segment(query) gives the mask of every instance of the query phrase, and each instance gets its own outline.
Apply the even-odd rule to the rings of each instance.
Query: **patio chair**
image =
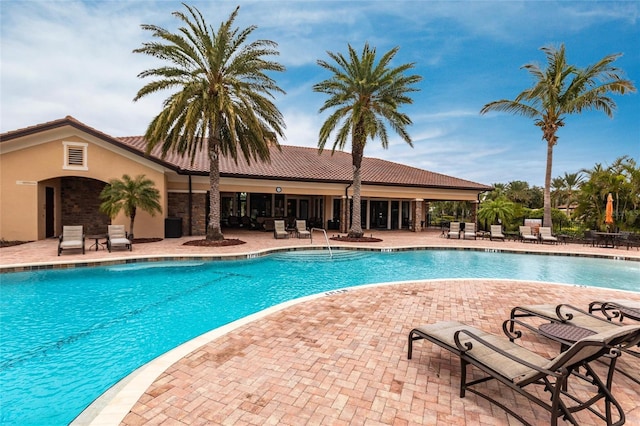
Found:
[[[503,233],[502,234],[502,229],[501,225],[491,225],[490,230],[490,240],[493,241],[494,239],[498,239],[504,241],[505,237]]]
[[[558,239],[554,236],[552,235],[551,228],[549,227],[540,227],[539,230],[540,241],[541,243],[548,242],[557,244],[558,243]]]
[[[585,230],[583,234],[583,245],[590,245],[593,247],[595,246],[597,238],[596,237],[595,231],[589,230]]]
[[[307,230],[306,221],[304,220],[296,220],[296,233],[298,238],[310,238],[311,234],[309,230]]]
[[[459,239],[460,237],[460,222],[450,222],[449,233],[448,231],[447,238],[449,238],[453,237]]]
[[[579,424],[573,413],[586,409],[611,425],[622,425],[625,421],[624,411],[611,392],[611,388],[615,363],[620,353],[616,348],[637,344],[640,339],[640,326],[619,327],[578,340],[564,352],[549,360],[513,342],[507,331],[509,320],[502,325],[507,336],[492,334],[456,321],[446,321],[411,329],[408,338],[408,359],[412,358],[413,343],[417,340],[426,339],[458,356],[461,363],[460,394],[461,399],[469,391],[498,406],[524,424],[529,424],[516,410],[524,405],[512,409],[492,397],[497,391],[491,387],[485,387],[484,391],[478,385],[490,380],[496,380],[550,412],[550,425],[557,425],[559,419],[564,419],[575,425]],[[605,355],[612,358],[604,382],[589,363]],[[584,389],[579,394],[572,394],[566,383],[571,378],[589,384],[588,398],[582,400]],[[467,380],[467,365],[474,366],[483,373],[483,377]],[[550,398],[539,398],[535,392],[529,391],[535,385],[539,385],[550,394]],[[594,404],[604,399],[604,414]],[[586,374],[571,374],[582,368],[586,369]]]
[[[464,231],[463,236],[464,234],[464,239],[472,239],[476,240],[477,236],[475,228],[475,223],[465,223]]]
[[[58,256],[60,256],[63,250],[72,249],[81,249],[83,254],[85,254],[85,236],[83,232],[83,226],[63,226],[63,230],[62,235],[59,236],[58,252]]]
[[[110,253],[114,247],[123,247],[132,252],[132,236],[130,236],[126,233],[124,225],[108,225],[107,242],[107,248]]]
[[[274,223],[274,238],[279,239],[284,238],[288,238],[288,232],[286,231],[285,222],[284,220],[275,220]]]
[[[610,321],[615,318],[619,318],[619,321],[623,321],[625,317],[636,321],[640,321],[640,302],[631,300],[611,300],[607,301],[594,301],[589,304],[589,314],[597,311]]]
[[[538,238],[532,233],[532,230],[530,226],[519,226],[519,230],[520,236],[522,242],[526,242],[528,241],[536,243],[538,242]]]

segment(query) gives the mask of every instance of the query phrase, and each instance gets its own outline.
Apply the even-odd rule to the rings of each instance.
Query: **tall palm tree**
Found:
[[[332,152],[344,149],[350,134],[351,142],[353,173],[353,200],[352,223],[349,232],[349,237],[361,237],[363,233],[361,221],[361,166],[365,146],[368,138],[380,138],[383,148],[387,149],[389,144],[386,123],[412,147],[412,141],[406,129],[412,122],[409,116],[399,111],[400,105],[413,103],[407,93],[419,91],[411,85],[418,83],[422,78],[417,75],[405,75],[405,72],[413,68],[414,63],[404,64],[394,68],[389,65],[400,48],[395,47],[383,55],[376,64],[376,50],[365,43],[360,55],[348,44],[348,58],[339,53],[326,52],[335,64],[322,60],[316,61],[320,66],[333,74],[330,78],[314,85],[312,90],[330,95],[318,112],[334,110],[323,124],[319,132],[318,148],[321,153],[332,132],[337,129]]]
[[[240,29],[232,26],[240,8],[235,9],[227,21],[221,23],[217,31],[207,25],[198,9],[185,5],[188,13],[174,12],[174,16],[184,24],[175,34],[154,25],[142,25],[143,29],[150,31],[160,41],[145,43],[133,52],[147,54],[163,60],[167,64],[138,74],[140,78],[152,77],[156,78],[140,89],[134,100],[162,90],[177,88],[164,102],[164,108],[150,123],[145,135],[148,151],[160,143],[163,155],[170,151],[189,155],[193,161],[197,153],[206,148],[210,164],[210,209],[206,238],[215,241],[224,239],[220,226],[220,154],[237,160],[240,151],[248,163],[252,160],[269,161],[269,145],[278,146],[277,136],[283,137],[284,121],[282,115],[273,102],[273,93],[285,93],[267,73],[274,71],[284,71],[284,66],[267,58],[278,54],[276,42],[267,40],[247,41],[256,26]]]
[[[160,193],[155,187],[155,183],[144,175],[139,175],[133,180],[128,174],[124,174],[121,179],[111,179],[108,184],[104,187],[100,194],[100,198],[102,202],[99,208],[102,212],[113,218],[121,211],[130,219],[129,234],[134,236],[134,223],[138,207],[154,216],[156,212],[161,213],[162,209],[160,205]]]
[[[542,138],[547,142],[547,156],[545,177],[543,226],[552,226],[550,194],[553,150],[558,138],[556,134],[560,127],[564,126],[565,115],[580,113],[585,110],[595,110],[604,112],[607,116],[612,117],[616,106],[610,94],[625,94],[636,90],[632,82],[622,78],[622,71],[611,64],[622,54],[614,54],[606,56],[594,64],[581,69],[567,63],[564,44],[560,48],[548,47],[541,48],[547,59],[547,69],[541,69],[537,64],[531,63],[523,66],[535,79],[534,85],[520,93],[514,100],[499,100],[486,104],[481,110],[481,115],[491,111],[503,111],[534,119],[534,124],[540,127],[543,134]]]

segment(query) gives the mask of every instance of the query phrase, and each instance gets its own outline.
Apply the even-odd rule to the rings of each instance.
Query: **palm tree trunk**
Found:
[[[207,228],[206,239],[214,241],[220,241],[224,240],[224,236],[221,230],[220,223],[221,216],[220,209],[220,174],[219,151],[219,142],[217,137],[210,137],[208,146],[210,165],[210,171],[209,175],[210,181],[210,191],[209,195],[210,209]],[[215,135],[210,130],[209,135]]]
[[[349,237],[358,238],[362,237],[364,233],[362,229],[361,218],[361,168],[354,168],[353,181],[353,197],[352,224],[348,234]]]
[[[364,235],[361,222],[361,169],[364,147],[364,141],[360,142],[359,141],[358,135],[365,133],[357,130],[359,126],[356,127],[352,141],[352,153],[353,175],[353,197],[352,224],[348,234],[349,237],[355,238],[359,238]]]
[[[134,232],[134,224],[136,213],[136,208],[134,207],[131,211],[130,217],[129,238],[133,238]]]
[[[543,210],[543,227],[552,227],[551,206],[551,199],[550,195],[551,183],[552,169],[553,149],[553,145],[556,143],[547,141],[547,157],[545,177],[545,184],[543,196],[544,209]],[[554,137],[550,140],[554,141]]]

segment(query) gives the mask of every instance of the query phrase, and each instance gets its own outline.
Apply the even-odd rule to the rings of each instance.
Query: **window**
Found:
[[[88,170],[87,161],[87,143],[73,142],[63,142],[64,158],[63,169],[70,170]]]

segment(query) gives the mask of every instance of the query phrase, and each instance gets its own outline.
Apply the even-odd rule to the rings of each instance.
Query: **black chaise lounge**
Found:
[[[624,300],[610,300],[608,301],[594,301],[589,304],[589,313],[596,312],[602,313],[609,321],[617,317],[621,321],[627,318],[637,321],[640,321],[640,301]]]
[[[456,321],[440,322],[412,329],[408,337],[408,359],[412,358],[413,345],[416,340],[426,339],[459,356],[461,364],[460,397],[464,397],[467,390],[500,407],[525,425],[529,424],[520,414],[489,396],[490,389],[482,389],[481,384],[490,380],[497,380],[551,413],[550,424],[556,425],[561,417],[575,425],[579,424],[572,413],[587,409],[609,425],[621,425],[626,421],[623,409],[611,393],[611,387],[616,360],[620,353],[619,348],[637,344],[640,340],[640,325],[611,328],[607,331],[589,336],[578,341],[554,358],[549,360],[511,341],[521,337],[521,331],[516,331],[512,336],[509,331],[519,320],[508,320],[503,324],[504,336],[492,334]],[[571,378],[589,384],[593,391],[591,397],[583,401],[568,391],[567,381]],[[611,357],[605,381],[600,378],[589,363],[603,356]],[[540,398],[528,390],[530,385],[541,385],[550,395],[549,400]],[[483,378],[467,380],[467,365],[473,365],[484,373]],[[605,415],[595,409],[592,405],[604,399]],[[587,371],[581,374],[573,374],[582,369]]]

